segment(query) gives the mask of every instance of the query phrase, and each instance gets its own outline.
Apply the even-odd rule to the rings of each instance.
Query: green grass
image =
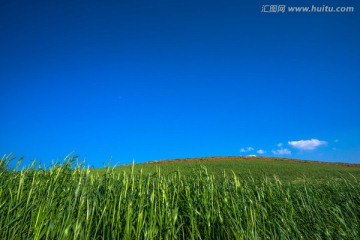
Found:
[[[4,156],[0,162],[0,239],[360,239],[360,186],[358,178],[348,174],[346,170],[323,165],[312,173],[309,169],[318,165],[309,164],[296,168],[300,177],[303,173],[310,174],[326,169],[321,178],[306,178],[300,182],[294,182],[292,177],[280,178],[284,172],[289,171],[289,165],[276,162],[267,165],[263,162],[236,162],[240,167],[236,168],[231,163],[219,162],[200,167],[195,163],[182,163],[187,167],[177,171],[170,164],[162,165],[157,170],[155,165],[147,165],[148,169],[140,170],[140,166],[109,168],[96,171],[73,165],[74,159],[69,159],[48,169],[38,169],[33,166],[19,171],[9,170],[7,166],[9,159]],[[342,170],[348,178],[332,177],[328,175]],[[262,171],[255,171],[256,177],[252,177],[248,172],[260,165],[264,166]],[[221,171],[224,166],[234,167],[234,173],[228,169]],[[353,175],[359,174],[354,170],[349,170]],[[293,173],[286,173],[286,177]]]
[[[279,159],[248,158],[236,157],[230,158],[232,157],[220,158],[203,158],[204,161],[184,160],[166,162],[166,164],[136,164],[134,167],[136,174],[141,170],[146,174],[150,174],[155,173],[157,168],[161,168],[161,174],[166,175],[178,171],[186,175],[191,174],[193,170],[196,170],[203,166],[207,168],[209,174],[217,177],[221,177],[224,171],[228,174],[234,172],[238,175],[245,177],[263,178],[264,176],[271,177],[275,176],[283,181],[287,181],[300,182],[305,180],[312,181],[325,181],[334,180],[342,178],[351,179],[355,177],[356,179],[360,180],[360,165],[354,165],[351,167],[344,165],[335,165],[319,164],[318,162],[304,161],[298,161]],[[132,165],[127,165],[123,166],[115,167],[115,171],[123,171],[130,172],[132,169]],[[94,169],[94,172],[101,173],[106,169]]]

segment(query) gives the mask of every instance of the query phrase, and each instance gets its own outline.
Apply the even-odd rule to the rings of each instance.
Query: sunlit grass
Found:
[[[180,161],[167,162],[164,164],[137,164],[133,167],[137,174],[140,170],[147,174],[151,174],[156,172],[156,168],[160,166],[162,174],[165,175],[171,174],[176,171],[180,171],[184,175],[192,174],[193,170],[197,171],[200,167],[205,166],[209,174],[213,175],[217,178],[222,176],[224,171],[228,174],[232,174],[232,171],[243,177],[252,177],[256,179],[262,178],[265,176],[270,177],[277,176],[280,180],[288,182],[289,181],[300,182],[305,179],[311,181],[327,181],[344,178],[349,179],[356,178],[360,182],[360,165],[352,165],[352,167],[344,165],[338,165],[316,164],[310,161],[298,161],[270,158],[267,160],[262,160],[265,158],[249,158],[229,157],[224,159],[220,158],[209,158],[209,161],[189,162],[180,160]],[[115,167],[115,171],[125,172],[131,172],[132,168],[132,165],[127,165],[123,166]],[[93,169],[93,172],[102,174],[107,169]]]
[[[96,174],[91,170],[75,164],[73,157],[48,169],[40,169],[34,164],[30,167],[20,171],[8,170],[8,157],[3,157],[0,162],[0,239],[360,239],[360,184],[356,178],[340,179],[336,181],[320,182],[305,179],[295,184],[290,181],[283,181],[276,177],[268,177],[256,178],[225,172],[219,177],[215,177],[204,167],[199,167],[190,174],[184,174],[180,171],[164,174],[159,167],[153,173],[145,174],[140,170],[120,171],[114,168],[108,168],[101,173]]]

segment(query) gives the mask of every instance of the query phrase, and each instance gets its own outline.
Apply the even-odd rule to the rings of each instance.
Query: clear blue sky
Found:
[[[60,160],[73,150],[90,165],[99,167],[111,157],[114,164],[187,157],[252,155],[360,163],[360,1],[284,1],[295,6],[320,5],[355,6],[355,13],[261,13],[262,4],[279,4],[271,1],[183,1],[92,1],[65,1],[2,1],[0,6],[0,154],[16,153],[17,157],[24,156],[29,161],[35,157],[45,163]]]

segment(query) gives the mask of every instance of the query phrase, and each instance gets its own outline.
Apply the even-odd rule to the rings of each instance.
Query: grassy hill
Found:
[[[122,171],[131,172],[133,167],[136,174],[141,170],[145,174],[154,174],[159,168],[162,175],[167,175],[179,170],[184,175],[188,175],[202,167],[206,167],[209,174],[220,178],[224,173],[229,174],[233,172],[238,176],[246,178],[250,176],[257,178],[277,176],[280,180],[288,180],[293,182],[307,180],[330,180],[342,178],[350,179],[353,178],[360,180],[360,164],[329,163],[312,161],[278,158],[252,157],[233,157],[213,157],[193,158],[155,161],[132,165],[132,164],[116,167],[114,171]],[[95,169],[95,172],[102,173],[106,169]]]
[[[305,239],[360,239],[360,167],[356,165],[323,163],[285,159],[260,158],[218,157],[163,161],[101,169],[85,169],[81,166],[73,167],[74,157],[45,170],[32,167],[18,171],[8,170],[6,158],[0,159],[0,239],[148,239]]]

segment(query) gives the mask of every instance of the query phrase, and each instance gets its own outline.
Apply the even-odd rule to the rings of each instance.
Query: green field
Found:
[[[283,181],[331,181],[335,179],[343,178],[350,179],[355,178],[360,180],[360,165],[351,164],[345,164],[323,163],[311,161],[303,161],[288,159],[264,158],[234,157],[216,157],[212,158],[190,159],[185,159],[166,161],[151,162],[143,164],[134,164],[134,172],[138,174],[141,169],[144,174],[151,174],[160,169],[161,174],[166,175],[179,171],[184,175],[188,175],[202,167],[206,167],[209,174],[218,177],[223,176],[224,172],[230,176],[233,172],[240,177],[247,178],[247,177],[262,178],[265,176],[270,177],[276,177]],[[121,172],[123,171],[130,172],[133,166],[131,164],[117,167],[113,170]],[[106,169],[94,169],[94,172],[101,173]]]
[[[360,239],[360,169],[358,165],[336,165],[278,159],[253,159],[227,158],[197,159],[169,162],[161,164],[143,164],[101,169],[87,169],[80,165],[74,164],[75,159],[71,158],[48,169],[39,169],[34,166],[19,171],[11,170],[8,166],[9,158],[3,157],[0,162],[0,239]]]

